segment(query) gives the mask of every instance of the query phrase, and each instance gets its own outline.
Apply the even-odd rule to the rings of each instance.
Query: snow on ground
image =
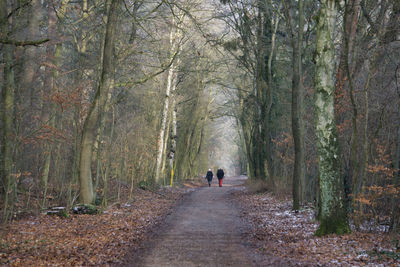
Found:
[[[242,210],[243,219],[247,221],[253,226],[253,236],[261,252],[275,256],[295,260],[301,266],[400,266],[400,251],[396,249],[394,240],[399,240],[399,236],[393,237],[386,233],[378,232],[353,232],[352,234],[340,236],[330,235],[323,237],[315,237],[314,234],[318,226],[318,222],[314,218],[314,212],[312,208],[307,207],[301,210],[297,213],[291,210],[291,200],[279,200],[273,197],[270,193],[256,194],[243,191],[235,194],[236,199],[238,199]]]

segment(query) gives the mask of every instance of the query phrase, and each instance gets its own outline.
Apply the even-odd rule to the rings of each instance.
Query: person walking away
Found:
[[[222,187],[222,183],[224,175],[224,172],[220,167],[217,171],[217,176],[219,183],[219,187]]]
[[[206,178],[208,182],[210,188],[212,180],[213,176],[213,174],[211,170],[212,169],[209,169],[206,175]]]

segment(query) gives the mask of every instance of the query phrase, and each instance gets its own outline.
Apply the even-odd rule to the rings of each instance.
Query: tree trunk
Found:
[[[171,124],[171,117],[170,119],[171,112],[168,112],[167,117],[167,123],[164,135],[164,138],[162,152],[162,161],[160,173],[162,176],[162,184],[165,185],[166,185],[166,175],[165,171],[166,167],[167,149],[167,146],[170,135],[169,135]]]
[[[29,46],[25,48],[25,51],[23,69],[23,74],[21,84],[21,92],[23,95],[23,100],[30,104],[29,105],[30,108],[35,110],[38,106],[40,91],[32,84],[34,76],[37,71],[39,66],[37,63],[38,58],[36,58],[38,50],[38,48],[34,46]],[[28,31],[27,38],[32,40],[37,38],[40,34],[39,24],[42,19],[42,13],[40,9],[40,5],[41,5],[39,0],[32,0],[31,3],[29,21],[27,29]],[[29,114],[32,116],[35,114]],[[36,108],[33,107],[36,106]]]
[[[108,144],[106,151],[106,155],[110,156],[106,160],[107,163],[103,174],[103,193],[102,206],[106,206],[107,204],[108,182],[109,173],[111,168],[111,152],[113,145],[112,140],[114,139],[115,125],[115,110],[114,106],[111,106],[112,112],[112,119],[110,133],[110,141]]]
[[[164,146],[167,123],[169,111],[169,102],[170,92],[172,84],[173,69],[173,65],[169,68],[168,74],[167,83],[164,101],[164,105],[162,115],[161,127],[160,130],[157,145],[156,169],[155,178],[156,183],[160,183],[160,176],[165,174],[161,173],[163,158],[164,160]]]
[[[298,0],[298,24],[297,41],[294,37],[294,29],[290,29],[293,33],[292,37],[293,55],[293,66],[292,89],[292,128],[294,144],[295,159],[294,163],[292,191],[293,199],[293,210],[299,210],[302,199],[301,195],[301,184],[305,182],[305,172],[304,149],[304,128],[302,116],[303,112],[303,103],[304,95],[302,83],[302,55],[303,37],[304,17],[303,0]]]
[[[111,102],[112,92],[114,88],[114,84],[111,84],[109,90],[104,108],[100,115],[99,121],[99,125],[97,131],[95,147],[96,149],[96,172],[94,190],[94,197],[96,200],[96,192],[98,188],[100,180],[101,174],[101,170],[102,166],[101,161],[101,154],[102,148],[103,134],[106,124],[106,116],[112,104]],[[110,138],[110,145],[112,142],[112,135]]]
[[[13,208],[14,195],[13,193],[15,186],[15,176],[12,175],[14,162],[13,157],[14,140],[13,131],[14,105],[14,97],[15,89],[13,63],[13,45],[3,44],[2,50],[4,66],[3,75],[2,102],[2,126],[3,130],[2,151],[2,180],[4,195],[4,201],[3,220],[7,221],[9,217],[8,217]],[[0,24],[2,36],[7,37],[9,32],[9,28],[7,1],[0,1]]]
[[[271,111],[273,100],[273,86],[272,82],[273,76],[272,63],[275,56],[276,39],[276,35],[278,28],[280,20],[280,14],[276,14],[275,18],[271,18],[271,29],[267,29],[264,25],[264,38],[271,34],[271,45],[266,66],[267,91],[264,94],[263,101],[265,110],[265,114],[263,118],[264,123],[265,135],[264,135],[266,147],[266,158],[264,161],[264,168],[268,173],[269,181],[273,189],[275,186],[275,173],[273,160],[272,133],[271,125],[270,123]],[[264,11],[264,20],[267,17],[266,8]],[[270,2],[267,4],[272,5],[272,3]]]
[[[315,88],[315,121],[318,152],[318,162],[320,181],[320,190],[321,204],[320,225],[315,235],[323,235],[332,233],[341,234],[350,232],[344,198],[344,184],[341,173],[339,147],[334,114],[334,88],[335,52],[333,38],[335,31],[337,8],[335,0],[321,0],[321,5],[317,21],[317,27],[315,61],[316,63],[314,84]]]
[[[177,115],[176,96],[177,98],[176,92],[176,88],[178,83],[177,78],[177,70],[174,77],[173,86],[171,90],[171,96],[172,100],[171,107],[172,112],[171,123],[171,127],[172,127],[170,139],[171,141],[171,146],[169,154],[169,167],[172,172],[171,175],[171,187],[173,183],[173,175],[175,164],[175,158],[177,139]],[[180,61],[178,56],[177,62],[177,66],[180,66]],[[181,49],[181,45],[179,48],[179,53]]]
[[[155,175],[155,179],[156,183],[160,183],[161,175],[164,178],[165,173],[162,172],[163,170],[162,166],[165,166],[163,162],[165,159],[166,148],[165,144],[167,141],[165,137],[167,133],[167,124],[168,118],[170,111],[170,95],[172,87],[174,87],[174,78],[176,70],[176,63],[173,61],[168,71],[166,91],[165,92],[164,104],[163,109],[161,122],[161,126],[158,139],[157,146],[156,168]],[[170,36],[170,45],[171,43],[170,52],[170,62],[173,60],[180,48],[179,41],[180,43],[181,30],[175,28],[175,19],[173,19],[173,25],[171,29]]]
[[[353,81],[353,76],[351,64],[353,64],[353,54],[355,42],[356,32],[360,10],[360,0],[353,0],[346,4],[346,8],[344,18],[344,39],[345,51],[343,56],[345,69],[348,82],[349,86],[349,92],[352,109],[352,123],[353,137],[351,141],[350,161],[349,172],[350,181],[347,181],[347,186],[352,188],[349,194],[351,194],[357,190],[355,190],[357,183],[357,175],[356,171],[358,168],[357,154],[359,137],[358,139],[358,132],[357,119],[358,113],[357,106],[355,102],[354,90]]]
[[[110,6],[108,13],[108,17],[105,37],[101,77],[98,86],[94,99],[91,105],[83,127],[81,146],[79,174],[80,186],[80,196],[82,204],[91,204],[94,200],[91,172],[92,151],[96,136],[96,132],[99,116],[106,102],[109,89],[113,82],[113,51],[115,30],[117,11],[119,0],[107,0],[107,6]]]
[[[23,61],[21,70],[20,79],[16,80],[18,89],[16,92],[16,114],[19,118],[16,118],[16,126],[23,134],[28,128],[41,127],[34,118],[40,116],[41,105],[43,101],[40,80],[35,77],[43,60],[39,56],[40,48],[33,46],[26,46],[24,49]],[[43,12],[40,0],[32,0],[27,8],[26,13],[29,16],[28,21],[26,38],[32,40],[37,39],[41,36],[40,25],[43,19]],[[21,168],[32,172],[34,176],[41,176],[33,170],[38,170],[40,158],[43,153],[36,153],[32,151],[38,151],[33,144],[26,144],[21,147],[21,156],[17,156],[16,158],[22,157],[23,155],[24,159],[18,163],[24,166]]]
[[[400,124],[398,124],[397,131],[396,153],[395,157],[393,182],[394,188],[398,188],[400,184],[400,169],[399,171],[400,163]],[[392,209],[391,220],[390,225],[392,232],[397,233],[399,229],[399,217],[400,213],[399,204],[399,200],[400,194],[398,193],[393,195],[392,202]],[[400,121],[400,91],[398,91],[398,102],[397,106],[398,110],[398,121]],[[396,83],[398,82],[397,79],[397,73],[396,74]],[[397,87],[397,90],[399,90],[399,87]]]
[[[174,86],[174,90],[172,92],[172,108],[171,106],[172,112],[172,120],[171,125],[172,123],[171,138],[170,136],[171,142],[169,166],[171,171],[171,182],[170,184],[172,187],[173,183],[173,176],[175,164],[176,142],[177,144],[177,113],[176,100],[176,96],[175,92],[176,86]]]
[[[255,109],[254,115],[256,116],[255,120],[256,126],[253,133],[252,141],[255,163],[254,161],[255,175],[256,179],[268,180],[269,176],[266,172],[270,165],[267,159],[270,155],[268,155],[269,144],[268,141],[268,121],[269,115],[267,108],[266,99],[270,89],[267,85],[266,79],[265,48],[265,43],[264,36],[265,32],[263,20],[265,13],[265,3],[259,0],[257,3],[257,23],[256,40],[257,44],[256,49],[255,89],[255,95],[257,100],[255,104]]]
[[[58,70],[62,47],[61,43],[57,43],[55,49],[54,49],[54,40],[56,40],[57,16],[53,6],[48,6],[48,36],[53,42],[47,44],[47,52],[46,59],[48,63],[53,62],[55,67],[46,66],[46,77],[44,85],[43,95],[47,97],[51,96],[54,92],[55,83],[57,80],[59,75]],[[50,140],[44,145],[44,160],[40,177],[41,183],[43,187],[43,205],[46,205],[46,200],[48,180],[51,161],[52,146]],[[47,100],[49,101],[45,101],[42,110],[42,123],[49,126],[52,129],[55,125],[55,109],[54,105],[51,100]],[[64,14],[61,12],[59,18],[62,19]],[[62,1],[62,5],[64,5],[66,1]],[[60,7],[63,9],[63,6]]]
[[[357,189],[354,193],[357,197],[357,194],[362,193],[362,188],[365,183],[367,170],[368,166],[369,156],[368,148],[369,144],[368,139],[368,132],[369,110],[369,93],[371,80],[374,74],[375,70],[375,66],[376,60],[378,56],[378,51],[376,51],[373,57],[370,62],[366,81],[363,92],[364,94],[364,120],[363,135],[362,158],[359,171],[360,173]]]

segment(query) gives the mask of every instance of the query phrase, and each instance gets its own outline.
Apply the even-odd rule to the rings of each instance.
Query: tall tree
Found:
[[[349,100],[352,108],[352,113],[351,117],[352,125],[352,133],[350,155],[350,159],[345,170],[349,172],[345,175],[345,184],[347,188],[347,193],[356,192],[357,178],[358,161],[357,160],[357,149],[359,140],[357,116],[358,112],[357,106],[355,101],[355,97],[353,79],[353,66],[352,68],[355,44],[356,32],[358,24],[360,9],[360,0],[351,0],[346,3],[345,8],[345,12],[343,16],[343,31],[342,46],[339,66],[338,69],[335,94],[338,95],[343,94],[347,97],[337,97],[336,102],[340,104],[347,105]],[[345,92],[345,83],[347,80],[348,94],[343,92]]]
[[[13,136],[14,98],[15,88],[13,62],[13,45],[9,44],[4,44],[2,49],[3,53],[4,71],[3,70],[4,79],[3,77],[2,100],[2,139],[2,182],[5,199],[4,200],[4,212],[3,216],[4,220],[8,219],[9,212],[13,205],[12,200],[13,202],[12,194],[8,194],[15,186],[15,177],[12,173],[13,165],[13,152],[14,140]],[[9,22],[7,2],[5,0],[0,2],[0,16],[1,38],[4,39],[8,39],[10,23]]]
[[[166,122],[168,122],[168,118],[170,114],[171,104],[171,92],[174,93],[176,86],[176,75],[177,63],[174,59],[180,55],[178,55],[181,49],[182,35],[182,30],[178,26],[178,25],[182,19],[181,16],[172,18],[172,27],[170,31],[170,47],[169,62],[172,62],[171,66],[170,66],[168,71],[166,88],[165,93],[164,104],[162,114],[161,125],[157,145],[156,170],[155,175],[155,179],[158,184],[160,182],[161,176],[164,177],[165,164],[166,156],[166,147],[168,140],[169,135],[167,135],[170,124]]]
[[[92,152],[97,133],[98,121],[107,99],[108,92],[113,83],[114,68],[113,63],[113,54],[115,30],[118,7],[121,0],[107,0],[108,13],[107,17],[106,32],[104,39],[104,46],[102,66],[101,76],[94,99],[91,104],[89,111],[84,124],[82,135],[80,158],[79,174],[80,188],[80,198],[82,203],[91,203],[94,201],[93,186],[91,172]]]
[[[334,112],[334,82],[335,60],[334,38],[337,12],[337,4],[335,0],[321,0],[321,4],[317,20],[316,50],[315,53],[315,75],[314,79],[315,95],[315,124],[317,140],[319,177],[321,205],[320,218],[320,225],[315,235],[323,235],[333,233],[341,234],[350,232],[344,198],[344,183],[341,171],[341,164]]]
[[[32,83],[34,80],[34,76],[37,71],[38,65],[36,61],[36,57],[38,53],[38,48],[33,46],[27,46],[25,49],[23,68],[21,80],[21,91],[24,97],[24,101],[28,102],[31,109],[33,105],[38,105],[38,100],[39,91]],[[29,39],[33,39],[39,36],[40,32],[39,25],[42,19],[42,14],[41,5],[39,0],[31,0],[30,11],[31,15],[28,19],[27,36]],[[54,8],[50,3],[49,8]],[[32,112],[29,112],[30,116],[33,116]]]
[[[288,2],[284,2],[285,8],[286,18],[288,26],[288,30],[291,35],[291,40],[293,52],[292,55],[293,60],[292,95],[292,105],[291,109],[292,123],[292,131],[294,143],[294,149],[295,157],[292,183],[293,209],[297,211],[300,207],[301,199],[301,186],[305,181],[305,169],[304,146],[304,139],[303,110],[303,103],[304,96],[302,80],[302,58],[303,42],[304,20],[304,9],[303,0],[298,0],[298,23],[292,20],[291,10],[288,6]],[[296,36],[296,27],[297,29],[297,39]]]

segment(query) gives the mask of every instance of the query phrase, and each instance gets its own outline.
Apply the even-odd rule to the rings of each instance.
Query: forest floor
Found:
[[[75,214],[69,214],[68,218],[43,214],[19,218],[6,225],[0,226],[0,266],[86,266],[90,265],[103,266],[120,262],[124,259],[126,254],[138,247],[148,235],[150,231],[161,223],[182,198],[182,196],[192,191],[201,184],[194,182],[190,182],[178,187],[166,188],[153,192],[147,190],[135,189],[133,193],[133,199],[128,200],[129,188],[122,188],[120,202],[112,204],[100,214],[93,215]]]
[[[278,199],[269,193],[251,193],[243,184],[247,178],[242,176],[224,179],[224,185],[221,189],[214,183],[211,188],[205,186],[205,180],[199,180],[180,187],[164,188],[157,192],[135,189],[133,200],[121,201],[97,215],[71,215],[67,218],[46,215],[32,216],[18,219],[0,229],[0,266],[85,266],[90,265],[105,266],[109,265],[126,266],[400,266],[400,250],[394,241],[399,240],[399,236],[394,237],[382,232],[354,232],[350,235],[318,237],[312,236],[318,225],[313,218],[313,209],[306,208],[295,214],[291,209],[291,201],[287,199]]]
[[[252,239],[258,251],[264,255],[283,258],[293,262],[295,266],[400,266],[400,249],[399,245],[400,235],[394,236],[376,229],[372,231],[357,231],[353,229],[353,233],[341,236],[331,235],[320,237],[313,236],[319,224],[314,220],[314,210],[310,208],[305,208],[296,213],[291,210],[292,204],[291,199],[278,199],[270,193],[252,193],[247,190],[235,192],[235,198],[241,207],[241,215],[252,227]]]

